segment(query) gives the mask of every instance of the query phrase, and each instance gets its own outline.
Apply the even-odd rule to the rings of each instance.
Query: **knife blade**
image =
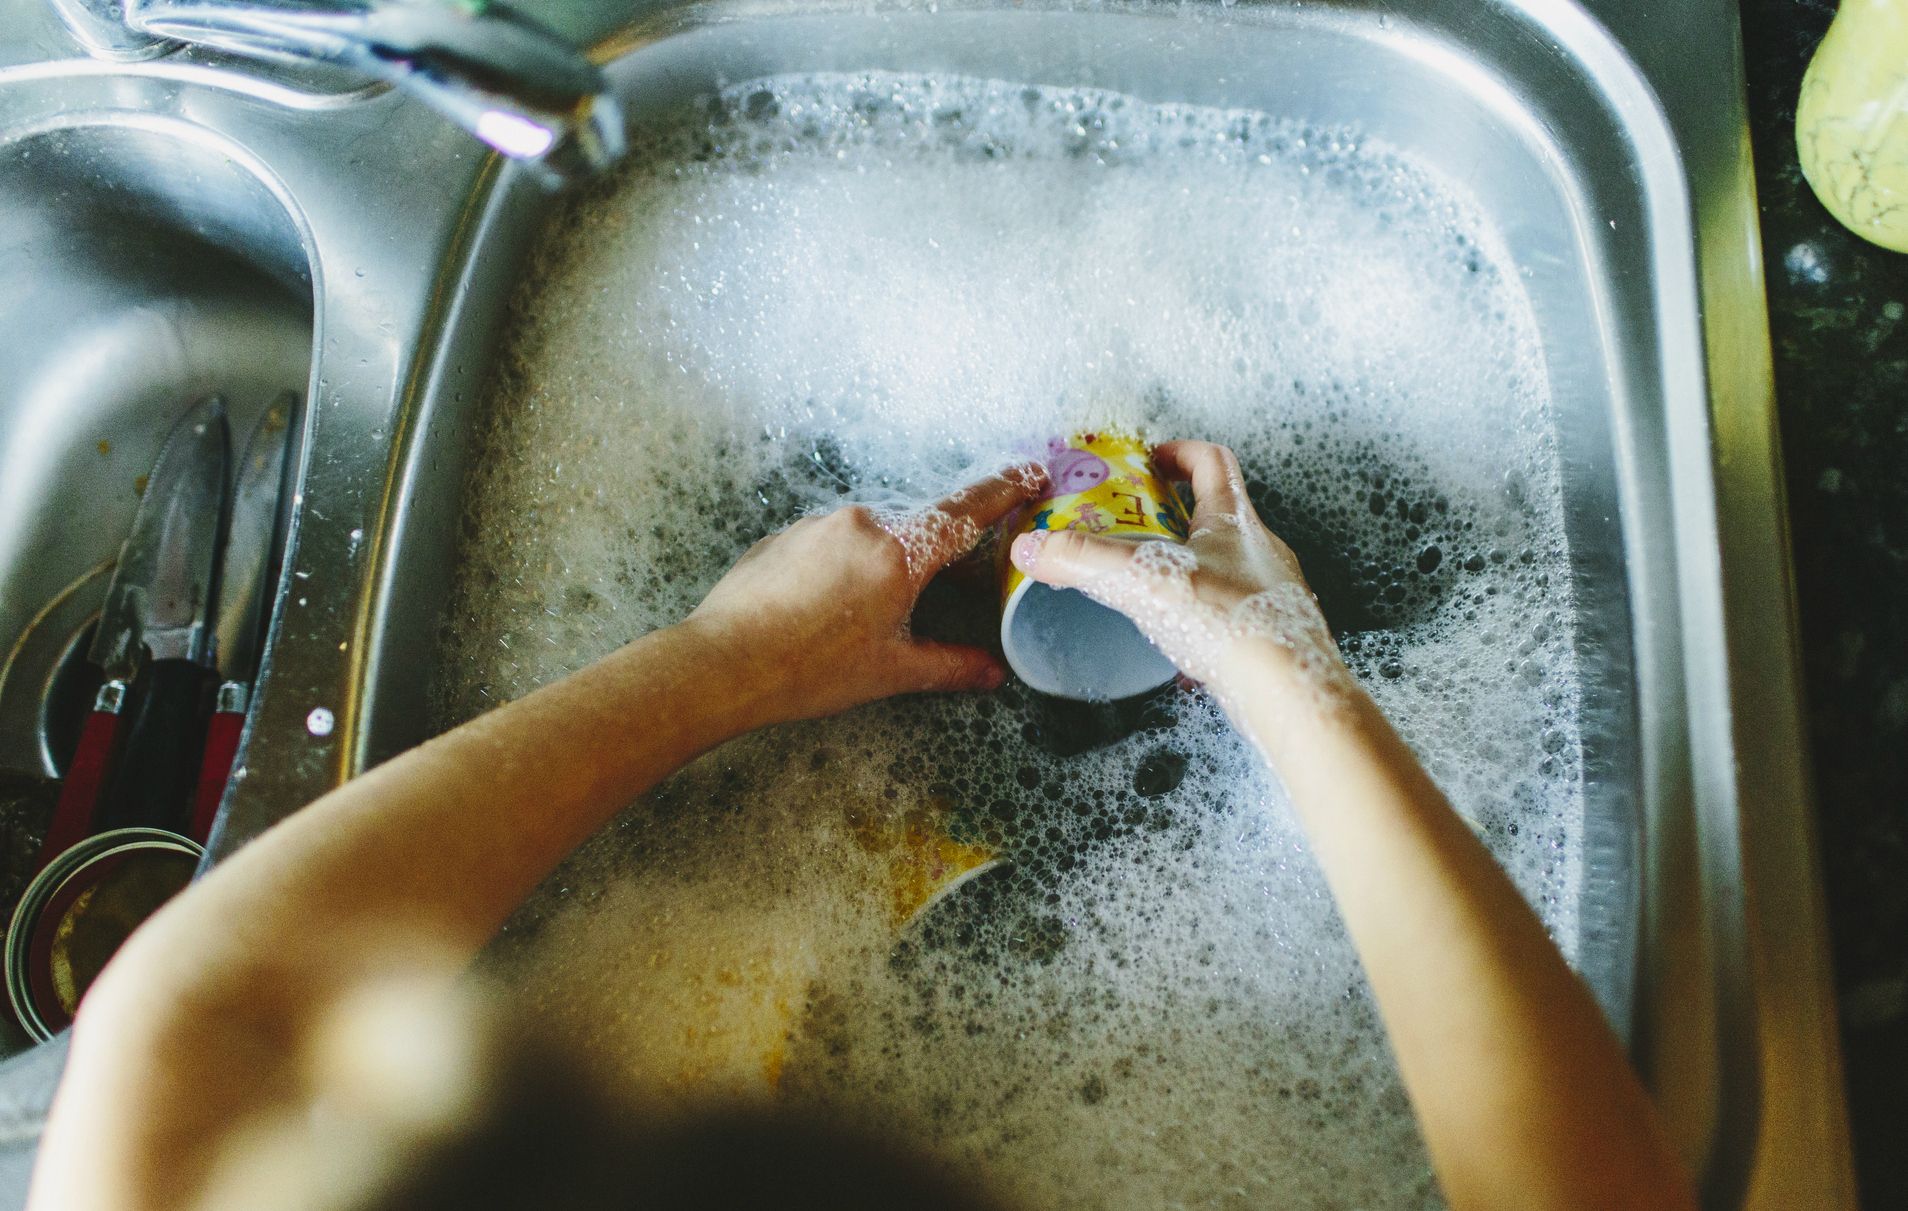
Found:
[[[129,658],[137,670],[125,701],[125,741],[112,766],[95,820],[97,828],[158,827],[178,831],[184,826],[204,739],[212,606],[223,534],[229,457],[229,434],[222,400],[214,395],[195,405],[178,425],[154,467],[147,491],[108,594],[108,610],[122,610],[131,626],[106,640],[103,652],[123,665]]]
[[[105,676],[64,778],[55,811],[35,865],[35,871],[98,828],[130,687],[150,655],[171,654],[202,641],[191,623],[196,608],[209,598],[210,585],[195,589],[198,577],[209,582],[216,553],[216,533],[206,550],[190,521],[206,505],[208,463],[218,467],[211,500],[215,520],[223,500],[225,426],[222,401],[215,395],[192,407],[174,427],[161,448],[113,572],[87,657]]]
[[[228,440],[222,397],[214,395],[199,402],[175,425],[155,463],[111,581],[89,657],[111,679],[130,680],[147,659],[202,659],[208,637],[207,622],[218,549],[217,521],[223,509]]]
[[[253,429],[238,466],[227,539],[220,573],[220,598],[215,621],[216,664],[222,679],[208,729],[188,836],[202,844],[208,839],[237,751],[256,673],[272,588],[271,570],[278,541],[282,491],[292,419],[299,401],[295,392],[284,392],[265,410]]]

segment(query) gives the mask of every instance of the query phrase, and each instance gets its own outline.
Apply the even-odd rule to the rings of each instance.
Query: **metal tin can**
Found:
[[[8,997],[16,1015],[34,1040],[48,1040],[69,1024],[89,984],[120,944],[152,912],[190,881],[205,852],[195,841],[163,829],[132,827],[96,834],[62,852],[30,882],[16,908],[6,935],[5,969]]]

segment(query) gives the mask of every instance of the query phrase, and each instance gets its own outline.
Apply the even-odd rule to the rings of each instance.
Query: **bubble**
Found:
[[[1160,750],[1149,754],[1143,759],[1134,777],[1134,791],[1144,798],[1156,798],[1167,794],[1176,789],[1183,780],[1187,769],[1188,761],[1184,755],[1168,750]]]
[[[517,697],[687,613],[749,544],[815,510],[865,504],[924,569],[983,537],[934,505],[962,485],[1086,426],[1222,441],[1239,452],[1252,504],[1296,552],[1318,601],[1295,589],[1222,615],[1157,619],[1191,666],[1249,633],[1315,670],[1313,710],[1355,676],[1482,835],[1567,951],[1576,946],[1583,766],[1569,563],[1545,370],[1517,268],[1457,185],[1372,138],[1258,114],[1143,102],[1093,90],[872,73],[751,80],[706,100],[675,124],[635,132],[627,164],[562,203],[519,288],[475,450],[436,692],[446,724]],[[1281,788],[1208,694],[1171,688],[1129,703],[1055,705],[1013,684],[995,695],[915,696],[747,737],[702,757],[579,850],[514,920],[487,961],[539,1024],[642,1093],[754,1099],[909,1135],[961,1171],[983,1169],[1027,1206],[1297,1205],[1436,1206],[1435,1188],[1361,971]],[[986,645],[999,625],[997,588],[982,566],[932,584],[913,625],[924,636]],[[1135,555],[1136,575],[1190,577],[1182,548],[1152,542]],[[918,917],[933,888],[969,879]]]
[[[1231,611],[1225,632],[1231,641],[1227,651],[1236,651],[1239,640],[1269,645],[1287,656],[1300,688],[1283,710],[1331,711],[1341,707],[1352,682],[1314,595],[1299,584],[1284,583],[1249,596]]]
[[[918,582],[927,579],[936,570],[971,550],[981,537],[981,529],[970,516],[951,514],[938,506],[910,510],[886,509],[876,511],[875,516],[878,525],[896,539],[903,551],[910,578]]]

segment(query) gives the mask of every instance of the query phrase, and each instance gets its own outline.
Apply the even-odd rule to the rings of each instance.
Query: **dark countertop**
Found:
[[[1843,229],[1817,202],[1799,168],[1792,131],[1800,77],[1837,8],[1831,0],[1745,0],[1741,7],[1773,347],[1800,614],[1810,742],[1852,1124],[1864,1206],[1908,1207],[1908,853],[1908,552],[1908,257],[1869,245]]]

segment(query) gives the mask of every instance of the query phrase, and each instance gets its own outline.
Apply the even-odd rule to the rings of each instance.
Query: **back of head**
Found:
[[[549,1042],[470,980],[416,967],[346,995],[302,1043],[300,1090],[211,1145],[210,1180],[196,1211],[658,1211],[747,1207],[982,1211],[993,1204],[963,1180],[901,1144],[869,1140],[805,1115],[732,1105],[686,1110],[674,1102],[636,1100],[617,1091],[583,1058]]]
[[[481,1114],[441,1138],[420,1145],[358,1211],[664,1211],[767,1207],[837,1211],[980,1211],[992,1205],[982,1195],[906,1149],[788,1114],[738,1108],[661,1116],[632,1109],[606,1097],[579,1067],[534,1046],[511,1053]]]

